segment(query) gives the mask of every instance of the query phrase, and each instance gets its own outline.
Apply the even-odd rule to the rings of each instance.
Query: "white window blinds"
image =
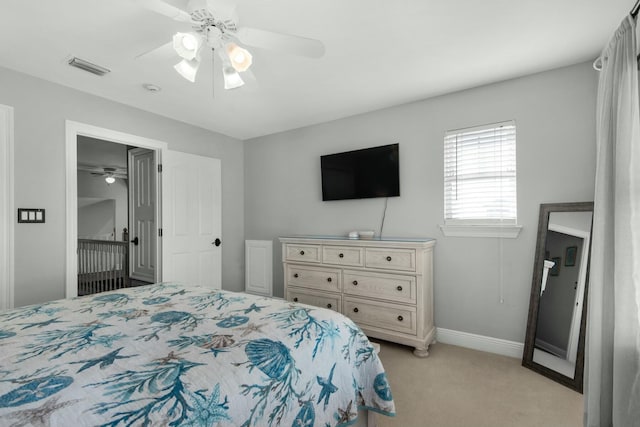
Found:
[[[484,126],[450,131],[445,134],[444,149],[444,181],[445,223],[488,224],[502,223],[507,224],[515,224],[517,211],[516,182],[516,131],[515,122],[511,121]]]

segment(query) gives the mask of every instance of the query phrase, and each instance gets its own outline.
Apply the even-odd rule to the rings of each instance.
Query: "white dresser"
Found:
[[[415,347],[414,354],[420,357],[428,357],[428,347],[435,338],[435,330],[433,316],[433,251],[435,239],[389,239],[353,240],[340,237],[306,236],[302,237],[281,237],[284,274],[284,291],[286,300],[332,309],[350,317],[368,336]]]

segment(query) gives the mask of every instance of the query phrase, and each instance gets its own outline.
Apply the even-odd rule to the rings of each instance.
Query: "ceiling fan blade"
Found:
[[[135,55],[135,59],[139,59],[144,58],[144,59],[157,58],[167,58],[175,56],[175,50],[173,49],[173,45],[171,41],[159,46],[151,49],[136,56]]]
[[[236,0],[207,0],[206,3],[208,9],[213,16],[222,21],[229,20],[229,19],[237,22],[238,19],[236,9]]]
[[[145,8],[152,11],[157,13],[168,17],[177,21],[184,22],[191,22],[191,17],[189,13],[185,11],[167,3],[161,0],[137,0],[137,2]]]
[[[279,51],[286,53],[314,58],[319,58],[323,56],[325,52],[324,44],[318,40],[303,37],[284,34],[253,28],[242,27],[237,30],[236,36],[240,42],[251,46]]]

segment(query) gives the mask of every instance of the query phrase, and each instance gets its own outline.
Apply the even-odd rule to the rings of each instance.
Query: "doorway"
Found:
[[[81,136],[77,138],[78,249],[78,296],[153,283],[157,276],[155,259],[156,245],[155,207],[156,201],[155,193],[156,153],[152,150]]]
[[[66,204],[67,208],[66,235],[67,258],[66,267],[66,298],[78,296],[78,257],[79,253],[78,242],[78,150],[77,143],[78,139],[83,137],[123,146],[137,147],[152,152],[156,164],[161,164],[162,160],[166,155],[167,149],[167,144],[163,142],[71,121],[66,121]],[[163,201],[161,197],[162,182],[159,173],[153,173],[152,195],[155,202],[151,214],[153,218],[152,224],[145,224],[156,236],[161,230],[161,216]],[[153,249],[148,251],[150,261],[153,265],[153,282],[162,281],[162,246],[161,239],[153,239]],[[118,231],[114,230],[114,238],[118,236]]]

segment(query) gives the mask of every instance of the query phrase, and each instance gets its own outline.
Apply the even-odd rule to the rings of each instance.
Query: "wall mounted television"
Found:
[[[394,197],[400,195],[399,175],[399,144],[393,144],[321,156],[321,167],[322,197],[323,201],[385,197]]]

